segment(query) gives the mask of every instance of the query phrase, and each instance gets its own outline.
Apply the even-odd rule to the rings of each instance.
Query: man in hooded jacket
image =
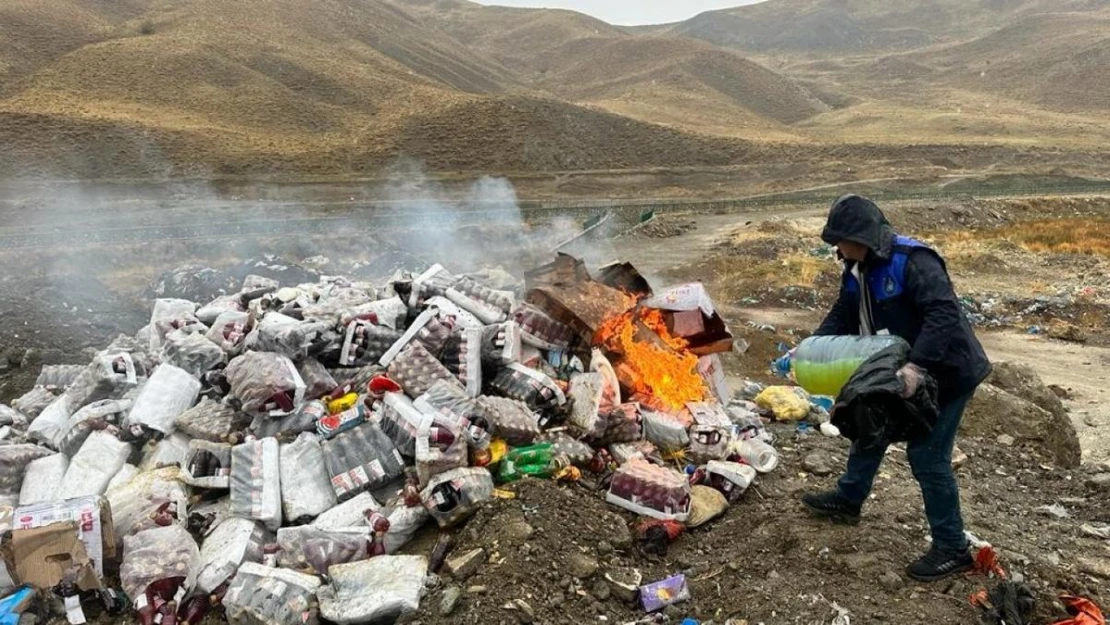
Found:
[[[896,234],[879,208],[871,201],[852,194],[835,201],[821,237],[827,244],[836,246],[845,266],[839,297],[815,335],[864,335],[892,334],[904,338],[912,347],[907,364],[897,373],[904,386],[904,397],[912,397],[926,372],[938,383],[939,418],[927,437],[909,442],[906,451],[914,477],[920,485],[933,540],[930,550],[907,568],[907,574],[918,581],[936,581],[969,569],[973,564],[963,527],[957,482],[951,467],[951,455],[962,414],[975,389],[989,375],[991,365],[961,309],[942,258],[925,244]],[[885,444],[864,449],[853,444],[844,473],[834,491],[803,496],[802,502],[813,514],[855,524],[886,452]]]

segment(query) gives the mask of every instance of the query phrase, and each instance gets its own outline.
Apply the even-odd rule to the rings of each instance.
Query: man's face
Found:
[[[867,257],[868,249],[865,245],[851,241],[842,241],[836,244],[841,255],[846,259],[858,262],[864,262]]]

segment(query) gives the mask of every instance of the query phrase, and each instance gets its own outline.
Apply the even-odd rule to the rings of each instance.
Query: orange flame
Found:
[[[622,383],[629,386],[633,394],[652,398],[669,412],[678,412],[684,409],[686,403],[704,400],[708,393],[704,380],[697,371],[697,356],[685,350],[688,344],[683,338],[673,336],[668,332],[662,312],[652,309],[636,309],[608,318],[598,330],[594,343],[622,356],[621,366],[617,367]],[[651,334],[640,331],[638,336],[638,324],[658,335],[661,345],[650,342]]]

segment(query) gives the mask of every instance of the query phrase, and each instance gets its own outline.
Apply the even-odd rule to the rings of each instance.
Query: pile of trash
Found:
[[[762,417],[768,404],[731,400],[718,355],[732,349],[732,336],[700,283],[655,292],[629,264],[608,265],[592,276],[581,261],[562,254],[554,262],[527,273],[523,285],[494,289],[478,275],[455,276],[438,264],[419,274],[399,273],[382,285],[331,277],[289,287],[256,275],[247,276],[239,290],[207,302],[157,298],[147,327],[112,342],[86,366],[44,366],[35,388],[0,410],[0,528],[5,532],[8,596],[39,596],[80,624],[88,607],[114,615],[133,610],[142,623],[196,622],[219,607],[231,623],[305,624],[321,619],[340,624],[375,622],[417,610],[426,582],[446,559],[446,542],[428,556],[400,555],[400,551],[426,524],[449,530],[464,522],[504,484],[529,477],[575,481],[588,471],[607,487],[607,502],[653,521],[680,525],[700,514],[695,489],[735,502],[759,474],[774,469],[778,459]],[[810,408],[800,398],[776,397],[771,402],[800,419]],[[10,610],[27,610],[31,601],[7,601]]]

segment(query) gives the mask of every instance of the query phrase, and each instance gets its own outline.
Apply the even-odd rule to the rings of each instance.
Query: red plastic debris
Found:
[[[997,554],[993,547],[987,546],[978,550],[975,555],[974,562],[973,574],[979,574],[987,576],[995,575],[1003,579],[1007,579],[1007,574],[998,562]]]
[[[1063,595],[1059,598],[1065,605],[1067,611],[1073,617],[1053,624],[1054,625],[1106,625],[1106,620],[1100,608],[1095,603],[1088,599],[1072,595]]]

